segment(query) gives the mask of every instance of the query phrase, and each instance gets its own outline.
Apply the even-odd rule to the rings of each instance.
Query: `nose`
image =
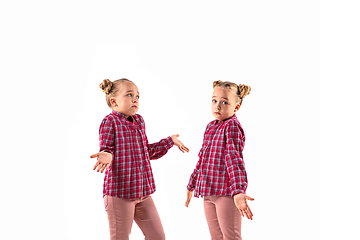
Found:
[[[220,109],[220,104],[218,103],[215,104],[215,109],[221,110]]]

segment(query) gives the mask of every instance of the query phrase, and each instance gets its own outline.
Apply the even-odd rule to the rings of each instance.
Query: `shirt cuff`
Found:
[[[191,187],[190,183],[189,185],[188,183],[187,190],[192,191],[194,191],[195,187]]]
[[[166,138],[167,142],[167,144],[169,147],[170,148],[174,146],[174,143],[171,137],[172,136],[170,136]]]
[[[234,196],[235,195],[240,193],[245,194],[246,194],[246,191],[245,191],[241,189],[236,189],[234,190],[233,190],[231,194],[233,198]]]

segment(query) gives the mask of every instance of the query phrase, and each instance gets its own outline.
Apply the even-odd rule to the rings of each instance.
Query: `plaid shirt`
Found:
[[[233,116],[225,120],[218,122],[216,119],[208,124],[205,131],[203,143],[199,153],[199,160],[190,178],[187,189],[191,191],[195,190],[194,197],[215,195],[216,196],[233,196],[238,193],[245,193],[247,186],[247,176],[242,153],[245,142],[245,135],[240,123],[235,114]]]
[[[112,113],[108,115],[102,120],[99,131],[100,147],[100,151],[105,151],[111,153],[113,157],[110,167],[105,173],[103,189],[103,194],[126,199],[140,198],[144,196],[149,195],[155,192],[155,184],[149,159],[157,159],[165,155],[174,144],[170,136],[156,143],[149,144],[147,138],[145,130],[145,124],[143,118],[137,114],[132,116],[133,122],[129,121],[124,114],[114,111]]]

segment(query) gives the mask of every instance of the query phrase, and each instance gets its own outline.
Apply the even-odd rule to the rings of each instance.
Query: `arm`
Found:
[[[198,157],[199,159],[193,172],[190,177],[189,183],[188,183],[187,187],[188,191],[192,191],[196,188],[195,187],[198,177],[198,173],[199,173],[202,162],[202,158],[203,152],[205,148],[205,143],[206,135],[208,131],[209,127],[209,123],[208,126],[206,128],[204,133],[202,146],[198,154]]]
[[[114,138],[115,140],[114,128],[112,122],[108,119],[104,119],[101,124],[100,126],[99,133],[99,138],[100,152],[107,152],[113,155],[114,153]]]
[[[242,129],[234,122],[230,122],[225,131],[226,143],[225,156],[225,160],[227,169],[231,183],[231,192],[232,196],[237,195],[235,194],[241,193],[245,194],[247,186],[247,176],[244,163],[242,154],[242,150],[244,146],[244,137]]]
[[[230,123],[230,124],[226,130],[226,152],[225,159],[227,168],[231,183],[231,191],[236,206],[242,215],[242,216],[252,220],[253,215],[250,208],[247,203],[247,200],[253,201],[254,199],[244,194],[247,187],[247,176],[243,159],[242,152],[244,145],[244,140],[245,140],[242,129],[234,123]]]
[[[200,158],[196,166],[196,167],[190,177],[189,184],[188,182],[187,189],[187,199],[185,203],[185,206],[188,207],[193,194],[198,177],[198,173],[201,165],[201,160]],[[200,157],[200,152],[199,155]]]
[[[139,115],[137,115],[139,120],[139,123],[141,127],[141,130],[145,139],[150,159],[151,160],[157,159],[165,155],[170,148],[175,145],[183,152],[187,152],[190,150],[182,144],[182,143],[176,138],[180,136],[178,134],[170,136],[155,143],[149,144],[148,141],[146,134],[146,131],[144,119]]]
[[[97,172],[101,171],[102,174],[104,170],[109,168],[112,160],[113,159],[114,147],[114,131],[113,126],[110,120],[106,119],[104,119],[101,124],[100,126],[99,133],[100,151],[97,153],[90,156],[90,158],[94,158],[97,157],[98,159],[93,169],[95,171],[97,167]]]
[[[202,158],[201,157],[205,148],[205,139],[207,131],[208,131],[209,125],[208,125],[205,131],[203,139],[203,143],[198,155],[199,159],[195,168],[193,172],[190,177],[189,182],[187,186],[187,199],[185,205],[187,207],[188,207],[193,194],[193,192],[195,188],[199,173],[202,162]]]
[[[202,160],[200,158],[199,161],[197,163],[196,167],[190,177],[189,182],[187,186],[187,188],[189,191],[193,191],[195,188],[196,183],[198,178],[198,173],[199,173]]]
[[[147,147],[150,159],[152,160],[157,159],[165,155],[168,151],[174,144],[170,136],[155,143],[149,144],[147,138],[145,134],[146,139]]]

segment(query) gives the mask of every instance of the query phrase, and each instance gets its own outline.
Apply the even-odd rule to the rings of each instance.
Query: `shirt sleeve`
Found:
[[[247,174],[245,168],[244,160],[243,159],[242,150],[244,146],[245,138],[242,130],[240,126],[239,126],[234,122],[230,122],[225,131],[226,142],[225,157],[226,166],[229,176],[231,183],[230,189],[232,196],[239,193],[246,193],[247,183]]]
[[[99,135],[100,151],[103,151],[111,153],[113,156],[114,154],[114,138],[115,140],[114,132],[114,128],[112,123],[109,119],[105,118],[101,123],[99,131]]]
[[[141,115],[137,115],[138,120],[141,127],[141,129],[143,136],[145,139],[148,152],[150,160],[153,160],[158,159],[165,155],[168,151],[174,144],[170,136],[155,143],[149,144],[148,141],[146,134],[146,129],[144,120]]]
[[[148,141],[146,136],[147,147],[150,159],[151,160],[157,159],[165,155],[168,151],[174,144],[170,136],[166,138],[161,140],[158,142],[150,144],[149,145]]]
[[[193,191],[195,188],[198,177],[198,174],[200,170],[201,163],[201,159],[199,159],[199,161],[197,163],[196,167],[190,177],[189,182],[187,186],[187,188],[189,191]]]
[[[203,143],[198,155],[199,159],[195,168],[193,172],[190,177],[189,182],[187,186],[187,188],[189,191],[193,191],[195,189],[196,183],[197,182],[200,169],[202,162],[202,158],[201,158],[203,151],[205,147],[205,138],[206,134],[209,129],[210,123],[209,123],[206,128],[204,134],[203,139]]]

